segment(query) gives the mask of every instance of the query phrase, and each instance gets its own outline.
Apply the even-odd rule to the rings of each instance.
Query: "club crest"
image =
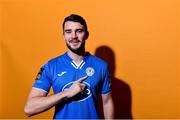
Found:
[[[95,72],[95,71],[92,67],[88,67],[86,70],[87,77],[88,76],[92,76]]]

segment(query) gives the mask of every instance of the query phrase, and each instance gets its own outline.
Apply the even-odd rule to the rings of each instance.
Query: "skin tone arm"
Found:
[[[77,95],[78,94],[84,91],[85,87],[85,84],[81,83],[88,77],[86,76],[83,77],[79,79],[80,80],[75,81],[71,87],[65,91],[58,93],[53,95],[47,96],[47,93],[41,90],[40,90],[33,88],[32,89],[28,97],[27,103],[26,104],[24,108],[24,113],[25,111],[26,115],[30,117],[31,116],[40,113],[49,109],[62,101]]]
[[[114,106],[111,93],[107,93],[109,94],[103,94],[102,97],[103,108],[104,114],[105,119],[113,119],[114,117]]]

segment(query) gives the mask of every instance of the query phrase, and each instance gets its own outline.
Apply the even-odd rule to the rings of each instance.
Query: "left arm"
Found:
[[[113,119],[114,117],[114,106],[111,93],[106,93],[108,94],[102,94],[102,99],[103,107],[104,115],[105,119]]]

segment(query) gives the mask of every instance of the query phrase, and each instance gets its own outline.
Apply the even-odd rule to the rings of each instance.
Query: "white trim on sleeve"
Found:
[[[47,91],[43,89],[34,87],[32,87],[32,88],[43,91],[47,93]]]

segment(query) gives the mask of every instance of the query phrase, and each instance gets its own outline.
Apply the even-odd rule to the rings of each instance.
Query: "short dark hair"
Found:
[[[87,36],[87,38],[89,34],[86,22],[83,17],[79,16],[81,15],[74,14],[72,14],[68,16],[64,19],[63,26],[63,32],[64,30],[65,22],[70,21],[77,22],[84,26],[85,30],[85,32]]]

